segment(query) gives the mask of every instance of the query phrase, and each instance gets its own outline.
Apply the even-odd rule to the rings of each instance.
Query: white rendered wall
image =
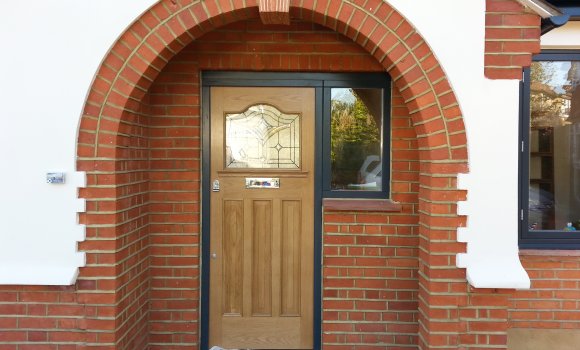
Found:
[[[75,149],[78,125],[86,94],[99,64],[115,40],[132,21],[152,4],[154,0],[30,0],[26,1],[4,1],[0,3],[0,41],[3,45],[0,60],[0,164],[3,182],[0,188],[0,284],[31,284],[66,285],[74,282],[79,266],[84,266],[84,255],[77,252],[77,241],[84,240],[84,227],[77,224],[77,212],[83,211],[84,203],[77,198],[77,187],[84,186],[84,174],[75,173]],[[46,172],[61,171],[66,173],[67,180],[65,185],[46,184]]]
[[[73,284],[78,267],[84,265],[84,256],[76,250],[76,242],[83,239],[83,228],[76,224],[76,212],[81,211],[83,203],[77,199],[77,186],[83,186],[82,174],[75,174],[75,147],[78,123],[85,96],[99,63],[115,40],[154,0],[64,0],[54,1],[33,0],[25,2],[15,1],[0,5],[0,35],[4,54],[0,56],[0,97],[1,105],[0,147],[1,167],[5,179],[0,191],[0,284]],[[517,205],[518,81],[488,81],[483,74],[485,0],[389,0],[417,28],[431,46],[449,78],[462,108],[467,128],[470,160],[470,173],[460,177],[460,187],[468,190],[468,201],[461,204],[459,213],[469,215],[468,227],[461,230],[461,239],[468,242],[468,253],[458,256],[458,266],[466,267],[469,281],[476,287],[528,287],[529,280],[517,257]],[[68,182],[64,185],[45,184],[45,173],[54,170],[67,172]]]
[[[468,200],[459,204],[458,213],[468,216],[467,228],[458,229],[458,240],[467,242],[467,253],[457,255],[457,266],[467,268],[467,278],[471,285],[482,288],[529,288],[530,281],[518,258],[518,150],[519,80],[489,80],[484,77],[485,0],[458,1],[454,0],[388,0],[412,23],[428,42],[447,74],[462,110],[467,133],[470,173],[459,175],[459,188],[468,190]]]

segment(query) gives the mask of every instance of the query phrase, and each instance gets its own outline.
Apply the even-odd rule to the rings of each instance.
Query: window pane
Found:
[[[381,147],[382,141],[382,89],[367,89],[333,88],[331,92],[331,190],[381,191],[382,187],[382,151]]]
[[[244,113],[226,114],[225,136],[226,142],[226,168],[273,168],[296,169],[300,167],[300,114],[285,114],[272,105],[258,104],[249,107]]]
[[[530,98],[531,110],[530,126],[529,203],[529,229],[534,230],[567,230],[580,229],[580,87],[580,61],[542,61],[533,63],[531,71],[531,94]]]

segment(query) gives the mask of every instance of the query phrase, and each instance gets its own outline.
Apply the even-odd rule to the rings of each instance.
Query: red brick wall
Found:
[[[87,253],[87,263],[75,287],[0,287],[0,345],[7,349],[60,349],[88,347],[131,349],[145,348],[177,348],[198,343],[198,205],[199,163],[198,86],[190,80],[197,73],[185,74],[178,66],[200,68],[332,71],[389,70],[413,119],[418,141],[399,146],[419,149],[400,159],[403,163],[416,164],[393,189],[395,197],[407,192],[403,214],[327,214],[325,237],[327,276],[332,276],[333,253],[352,263],[348,272],[337,269],[336,283],[365,283],[369,274],[379,271],[385,274],[383,296],[374,289],[350,293],[325,282],[325,327],[350,323],[349,318],[363,317],[367,326],[340,332],[327,328],[326,343],[352,348],[389,342],[393,346],[418,343],[423,349],[434,347],[501,347],[505,338],[507,294],[500,291],[468,290],[463,271],[454,267],[454,256],[465,248],[455,240],[455,229],[466,221],[457,215],[455,204],[466,196],[456,188],[455,174],[466,170],[466,142],[461,115],[444,73],[424,41],[406,20],[383,2],[368,1],[372,16],[348,2],[337,8],[321,0],[300,10],[293,6],[292,17],[322,23],[350,37],[374,56],[380,64],[357,46],[331,32],[320,35],[318,27],[298,28],[299,33],[278,37],[279,33],[259,33],[260,25],[251,24],[246,34],[252,45],[240,43],[239,27],[230,27],[228,43],[215,43],[214,33],[188,47],[180,57],[171,61],[172,56],[197,36],[223,21],[257,16],[251,9],[230,9],[233,3],[223,2],[221,7],[210,1],[204,2],[205,10],[183,1],[156,5],[130,27],[113,48],[100,68],[84,108],[79,137],[79,169],[89,173],[89,187],[80,194],[89,201],[82,221],[88,223],[86,240],[79,248]],[[537,19],[526,14],[514,1],[488,1],[486,48],[486,76],[493,78],[519,78],[520,67],[529,64],[529,53],[537,50]],[[332,318],[331,298],[353,306]],[[369,236],[385,242],[379,259],[374,257],[377,251],[368,241]],[[333,236],[353,241],[343,248],[333,244]],[[511,311],[513,325],[522,316]],[[348,275],[356,270],[365,273],[365,277]],[[279,54],[279,40],[287,40]],[[403,217],[409,226],[396,224]],[[525,300],[520,292],[512,300]],[[540,318],[554,311],[540,311]],[[394,336],[396,328],[405,336]],[[332,220],[342,221],[333,228]],[[495,30],[498,25],[511,28]],[[416,240],[419,248],[409,245]]]
[[[86,213],[80,215],[80,223],[93,223],[86,228],[86,241],[79,243],[79,250],[86,252],[87,262],[86,267],[80,269],[80,276],[76,285],[79,305],[84,309],[80,329],[85,330],[84,337],[77,337],[76,342],[96,343],[123,348],[143,348],[147,342],[147,321],[150,278],[149,273],[149,185],[148,181],[149,161],[148,117],[150,113],[148,96],[143,91],[124,109],[109,103],[100,112],[104,117],[99,120],[86,117],[81,128],[79,139],[79,170],[87,171],[87,188],[81,190],[80,195],[87,200]],[[86,132],[91,122],[98,123],[99,128],[104,128],[120,117],[123,121],[119,126],[117,135],[100,135],[102,146],[94,151],[88,146],[96,135]],[[104,75],[97,77],[97,82],[108,80],[111,76]],[[102,160],[98,165],[90,160],[94,155]],[[123,92],[115,90],[112,97],[121,98]],[[109,223],[112,216],[116,219],[114,224]],[[92,94],[105,94],[98,90]],[[122,147],[114,147],[114,142]],[[111,175],[116,172],[116,178]]]
[[[338,34],[311,23],[295,22],[289,27],[266,27],[255,20],[230,25],[207,34],[187,47],[170,62],[150,89],[152,116],[150,126],[151,157],[152,177],[150,182],[151,190],[151,273],[152,277],[151,296],[150,344],[152,349],[165,349],[164,343],[195,345],[198,340],[196,323],[198,314],[199,278],[198,240],[199,226],[199,162],[200,158],[199,89],[199,70],[280,70],[323,71],[382,71],[376,60],[351,41]],[[410,127],[409,116],[404,114],[407,132]]]
[[[291,2],[291,17],[323,25],[350,38],[374,56],[391,75],[407,106],[417,134],[420,176],[419,185],[419,253],[418,261],[419,291],[419,346],[424,349],[434,346],[454,346],[458,344],[459,335],[466,331],[457,311],[467,302],[464,270],[455,267],[455,255],[465,251],[465,245],[456,241],[456,227],[465,225],[465,218],[456,214],[456,202],[465,199],[465,192],[457,189],[456,174],[467,171],[467,143],[462,116],[453,92],[442,68],[422,37],[405,18],[385,2],[378,0],[367,0],[364,5],[345,1],[336,6],[334,1],[320,0],[314,2]],[[228,22],[257,17],[257,5],[255,1],[237,2],[218,2],[210,0],[201,3],[186,1],[181,2],[163,1],[155,5],[136,21],[114,46],[110,56],[119,57],[129,63],[104,65],[100,71],[107,73],[110,68],[117,74],[106,87],[111,94],[116,91],[126,91],[125,101],[114,97],[103,100],[90,98],[86,105],[103,107],[110,103],[117,105],[128,104],[133,96],[148,89],[133,89],[129,83],[142,84],[153,79],[173,54],[201,35]],[[478,303],[470,306],[484,310],[495,298],[473,298]],[[115,125],[91,130],[97,134],[115,133]],[[496,345],[490,344],[484,335],[468,344]],[[498,332],[503,332],[507,321],[498,325]],[[478,291],[482,294],[494,294],[488,291]],[[91,147],[100,148],[99,141]]]
[[[532,55],[540,52],[540,17],[515,0],[486,0],[485,57],[485,76],[491,79],[522,79],[522,68],[531,66]]]
[[[187,48],[169,63],[150,88],[151,114],[149,119],[150,165],[149,181],[150,185],[150,269],[151,277],[149,327],[149,343],[151,349],[166,348],[163,344],[193,348],[199,341],[198,332],[200,276],[199,242],[200,238],[200,145],[200,107],[199,74],[197,70],[197,57],[193,57]]]
[[[86,252],[87,266],[80,269],[80,277],[74,286],[59,287],[43,286],[0,286],[0,349],[76,349],[77,345],[87,343],[114,344],[116,338],[120,348],[135,349],[144,347],[147,340],[147,318],[149,279],[148,226],[148,193],[147,172],[149,160],[146,124],[146,116],[149,112],[146,96],[142,96],[142,102],[133,102],[125,111],[109,105],[103,112],[105,118],[99,123],[104,124],[123,115],[123,123],[119,126],[121,148],[103,146],[98,149],[96,155],[103,159],[97,168],[93,162],[83,162],[79,170],[87,171],[87,185],[96,187],[91,190],[82,189],[81,194],[86,200],[86,212],[79,217],[82,224],[88,220],[98,224],[86,229],[86,241],[79,244],[79,249]],[[79,146],[80,159],[93,156],[90,150],[83,147],[85,143],[93,142],[95,134],[81,132]],[[120,182],[114,186],[110,172],[118,170]],[[86,118],[80,128],[88,128],[97,119]],[[118,221],[117,225],[105,224],[113,215]],[[105,144],[112,141],[103,138]]]
[[[81,319],[85,311],[78,301],[78,297],[74,287],[45,287],[41,286],[19,287],[13,287],[1,286],[0,291],[0,349],[6,350],[27,349],[57,349],[58,345],[62,349],[76,349],[74,344],[85,339],[84,331],[80,329],[82,325]],[[47,344],[44,348],[38,345],[51,343],[50,348]]]
[[[234,24],[209,34],[188,46],[169,63],[140,101],[124,112],[110,105],[105,107],[103,124],[123,114],[118,147],[99,147],[96,156],[110,160],[105,168],[95,168],[92,162],[81,162],[88,175],[88,188],[81,193],[87,200],[87,210],[81,221],[100,222],[106,216],[115,215],[118,225],[92,225],[87,230],[87,241],[80,243],[80,249],[87,252],[87,266],[82,268],[77,285],[69,287],[0,287],[0,323],[4,331],[0,334],[0,349],[12,342],[22,350],[27,342],[35,349],[66,349],[67,342],[71,349],[86,342],[114,346],[119,349],[140,349],[148,346],[153,349],[186,348],[197,345],[199,308],[199,216],[200,160],[199,73],[201,69],[336,71],[382,71],[375,59],[343,36],[310,23],[295,23],[290,27],[272,28],[253,21]],[[398,274],[417,284],[411,265],[416,265],[416,246],[416,237],[412,238],[413,228],[393,225],[394,240],[402,234],[394,257],[406,264]],[[417,181],[417,154],[410,151],[394,157],[396,167],[407,167],[393,174],[394,188],[406,188],[412,195],[400,196],[407,202],[416,203],[416,183],[411,187],[410,180]],[[416,141],[406,109],[398,96],[397,115],[393,123],[393,134],[402,133],[392,141],[400,150],[414,149]],[[403,281],[393,288],[391,304],[399,298],[409,316],[402,317],[401,322],[411,322],[416,315],[416,286],[401,290]],[[93,149],[82,147],[94,140],[95,134],[81,132],[80,155],[91,157]],[[115,187],[111,186],[113,170],[122,181]],[[405,211],[415,213],[414,204],[408,204]],[[88,130],[90,118],[80,127]],[[368,229],[382,229],[375,222]],[[398,271],[394,266],[384,270]]]
[[[580,254],[573,252],[537,252],[531,253],[522,252],[520,256],[523,265],[531,279],[531,289],[518,291],[512,296],[509,312],[510,328],[561,329],[580,329],[580,313],[578,312],[580,300]]]
[[[325,349],[394,348],[418,345],[418,293],[419,289],[418,274],[418,212],[419,168],[416,136],[406,105],[397,91],[393,91],[392,106],[392,172],[391,179],[393,200],[402,204],[401,213],[360,212],[362,211],[340,212],[326,210],[324,217],[323,256],[323,344]]]
[[[327,25],[340,45],[326,42],[326,36],[300,39],[300,33],[282,47],[283,55],[273,53],[280,38],[269,37],[250,29],[247,34],[258,36],[253,45],[199,41],[188,47],[190,42],[226,22],[258,17],[255,1],[235,2],[207,0],[203,2],[161,1],[134,22],[114,45],[99,70],[88,97],[81,123],[78,169],[89,173],[89,186],[80,195],[89,200],[89,211],[81,218],[87,225],[87,241],[80,246],[87,253],[89,262],[73,292],[80,307],[78,329],[84,330],[68,344],[98,345],[100,349],[129,349],[143,347],[148,341],[152,348],[180,348],[197,342],[197,306],[189,298],[198,294],[195,271],[197,266],[198,210],[195,206],[197,178],[187,176],[174,180],[164,176],[198,174],[199,158],[194,158],[199,146],[187,144],[181,152],[173,142],[175,136],[188,135],[195,141],[195,117],[200,112],[195,102],[178,100],[195,97],[195,85],[171,68],[173,56],[184,48],[185,65],[216,69],[258,69],[328,71],[388,70],[407,107],[417,135],[416,158],[421,175],[415,186],[393,188],[395,192],[418,191],[418,209],[408,219],[417,237],[418,313],[413,312],[410,306],[400,313],[402,319],[414,313],[419,318],[419,336],[407,340],[425,349],[435,346],[456,346],[463,324],[457,312],[467,301],[464,271],[455,267],[455,254],[465,251],[465,245],[456,241],[456,228],[465,224],[465,218],[456,215],[456,202],[465,198],[465,193],[456,188],[456,174],[467,170],[466,138],[461,112],[441,66],[422,38],[406,20],[384,1],[368,0],[362,8],[358,3],[342,2],[338,8],[326,0],[292,3],[291,18]],[[492,298],[473,299],[473,307],[483,310],[496,300]],[[408,261],[405,272],[414,271],[413,258],[404,258],[396,253],[388,261]],[[397,215],[380,214],[381,220],[389,220],[388,228],[396,221]],[[489,344],[485,335],[465,344]],[[0,316],[9,323],[23,314]],[[338,37],[334,32],[343,33],[360,46]],[[359,230],[363,222],[353,221],[349,226]],[[297,55],[304,45],[314,51]],[[310,29],[296,28],[300,32],[321,29],[309,24]],[[187,56],[189,48],[205,54]],[[182,204],[183,198],[192,200],[192,206]],[[233,25],[233,41],[240,28]],[[286,31],[286,27],[267,27]],[[405,302],[415,298],[407,294]],[[32,287],[15,287],[27,291]]]

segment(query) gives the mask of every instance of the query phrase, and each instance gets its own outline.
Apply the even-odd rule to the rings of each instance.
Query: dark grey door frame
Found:
[[[266,72],[224,72],[208,71],[201,74],[202,137],[202,207],[201,270],[200,327],[200,349],[204,350],[208,349],[209,333],[209,290],[210,273],[209,269],[210,253],[210,188],[211,184],[210,173],[210,162],[211,158],[210,149],[210,88],[214,86],[261,87],[311,87],[315,89],[315,151],[314,179],[315,183],[314,194],[314,263],[313,286],[314,290],[313,311],[313,349],[317,350],[321,348],[322,298],[322,209],[323,185],[325,169],[324,154],[324,142],[330,143],[330,131],[324,132],[325,104],[325,88],[334,87],[379,87],[385,89],[384,100],[385,115],[389,112],[390,94],[390,77],[385,73],[288,73]],[[389,152],[383,152],[383,165],[390,164]],[[386,184],[382,192],[375,195],[384,198],[389,192]],[[387,135],[390,125],[390,119],[386,119],[384,128]],[[331,94],[326,90],[327,97]],[[328,120],[331,116],[325,115]]]
[[[200,330],[200,350],[207,350],[209,346],[209,314],[210,250],[210,188],[211,184],[210,173],[210,163],[211,157],[210,148],[210,87],[215,86],[272,87],[311,87],[315,89],[315,135],[321,135],[322,127],[322,111],[323,79],[334,75],[322,74],[235,72],[203,72],[201,78],[202,94],[201,98],[202,114],[202,185],[201,260]],[[314,198],[314,240],[313,301],[313,349],[317,350],[321,348],[321,306],[322,296],[321,292],[322,248],[322,208],[321,185],[322,164],[320,160],[322,137],[315,137],[315,170],[314,179],[315,183]]]

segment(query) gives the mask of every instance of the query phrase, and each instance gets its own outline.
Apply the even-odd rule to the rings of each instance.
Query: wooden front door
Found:
[[[311,349],[313,345],[313,329],[314,153],[314,113],[315,97],[313,88],[212,87],[210,92],[211,136],[211,202],[209,346],[243,349]]]

